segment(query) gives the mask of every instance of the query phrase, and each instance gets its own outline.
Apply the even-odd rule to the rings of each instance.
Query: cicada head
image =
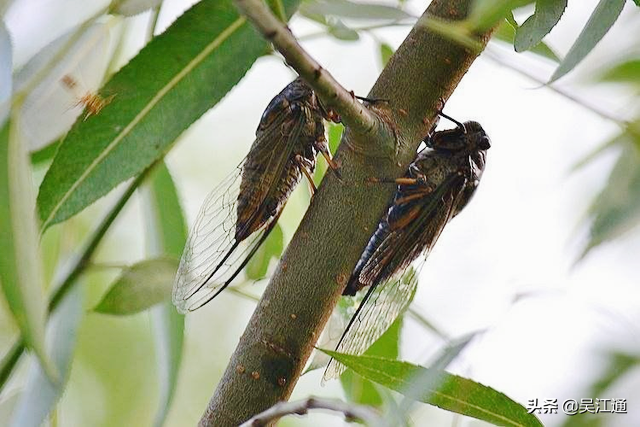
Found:
[[[425,142],[428,147],[438,151],[458,152],[463,151],[469,153],[482,150],[487,150],[490,146],[490,140],[483,128],[478,122],[472,121],[468,121],[455,128],[436,132],[427,137]]]
[[[483,151],[489,149],[491,145],[490,139],[482,127],[478,122],[474,121],[469,121],[464,123],[466,131],[466,135],[465,136],[467,149],[471,151]]]

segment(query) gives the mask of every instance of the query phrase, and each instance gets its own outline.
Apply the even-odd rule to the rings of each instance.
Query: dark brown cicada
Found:
[[[173,288],[173,304],[183,313],[197,309],[213,299],[237,277],[274,228],[289,196],[301,179],[302,175],[306,175],[314,189],[311,179],[318,151],[324,155],[333,171],[337,169],[330,156],[325,136],[324,120],[335,120],[335,116],[324,108],[313,91],[301,78],[297,78],[272,99],[263,114],[256,132],[256,138],[248,154],[233,173],[211,192],[204,202],[186,243]]]
[[[404,309],[411,297],[414,289],[411,285],[414,273],[408,279],[404,271],[422,254],[426,257],[435,244],[447,223],[463,209],[472,197],[478,185],[485,167],[486,151],[490,146],[490,140],[478,122],[459,123],[454,129],[435,132],[425,139],[426,146],[410,165],[404,177],[393,180],[398,186],[391,205],[369,241],[344,291],[344,295],[355,295],[357,291],[369,286],[366,293],[338,343],[337,352],[360,355],[384,332]],[[343,372],[344,366],[332,359],[325,373],[325,379],[337,377]]]

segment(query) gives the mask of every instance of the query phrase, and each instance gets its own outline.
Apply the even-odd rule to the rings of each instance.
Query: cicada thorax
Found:
[[[315,95],[301,79],[297,79],[274,98],[265,111],[256,133],[257,138],[247,156],[243,168],[237,207],[236,241],[241,241],[263,226],[268,221],[280,213],[291,193],[302,178],[302,166],[311,174],[315,168],[317,151],[316,142],[324,140],[324,130],[323,115]],[[278,140],[288,141],[287,146],[267,148],[257,146],[269,143],[273,138],[261,137],[264,132],[274,133]]]

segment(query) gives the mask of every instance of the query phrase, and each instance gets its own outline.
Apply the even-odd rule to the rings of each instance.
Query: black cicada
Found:
[[[404,272],[422,252],[426,257],[435,244],[446,224],[466,206],[477,188],[485,166],[486,151],[490,146],[490,140],[479,123],[471,121],[463,124],[458,122],[454,129],[435,132],[425,139],[426,146],[410,165],[404,177],[393,180],[398,186],[391,205],[369,241],[344,291],[344,295],[355,295],[357,291],[369,286],[368,290],[350,321],[337,346],[337,352],[360,355],[386,330],[405,307],[413,292],[411,277],[407,279]],[[325,373],[325,380],[339,376],[345,368],[332,359]]]
[[[183,313],[197,309],[213,299],[232,282],[246,265],[275,226],[289,196],[304,174],[308,177],[314,190],[311,175],[315,167],[317,151],[322,153],[333,170],[337,169],[331,158],[325,137],[324,119],[336,121],[336,117],[324,108],[313,91],[301,78],[297,78],[272,99],[263,114],[256,132],[256,138],[248,154],[233,173],[208,195],[189,235],[178,270],[173,289],[173,304]]]

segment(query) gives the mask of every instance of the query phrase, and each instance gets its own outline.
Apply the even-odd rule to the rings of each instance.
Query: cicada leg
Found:
[[[338,163],[334,161],[332,157],[326,140],[323,138],[316,141],[315,146],[320,153],[322,154],[330,168],[339,180],[341,178],[340,168]]]
[[[300,169],[307,179],[309,183],[311,195],[313,196],[317,190],[312,176],[310,172],[311,165],[307,159],[302,156],[298,154],[294,157]]]

